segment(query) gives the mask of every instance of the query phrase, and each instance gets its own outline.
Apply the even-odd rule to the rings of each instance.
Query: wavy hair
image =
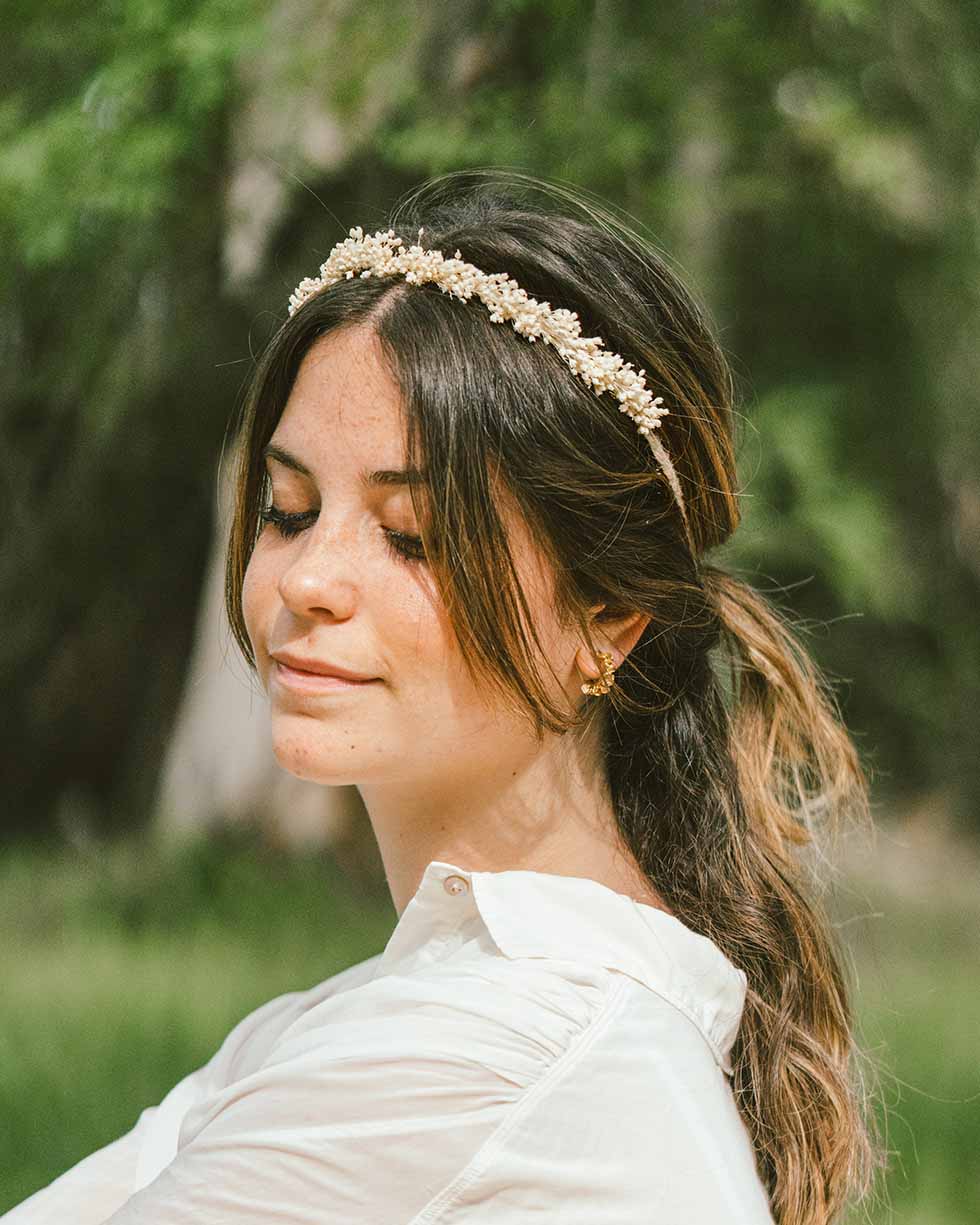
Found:
[[[556,352],[490,320],[487,309],[402,280],[351,278],[324,289],[281,325],[260,356],[244,401],[226,575],[226,605],[233,634],[250,667],[256,666],[242,611],[242,584],[256,536],[264,481],[263,451],[281,415],[300,364],[313,341],[338,327],[369,324],[405,400],[408,463],[427,471],[427,489],[411,488],[426,557],[471,675],[527,715],[540,735],[596,732],[621,837],[637,864],[682,922],[715,942],[748,979],[747,998],[732,1056],[734,1098],[754,1145],[757,1166],[778,1225],[827,1225],[844,1206],[866,1194],[883,1159],[861,1079],[842,953],[801,854],[847,821],[870,821],[868,781],[829,686],[784,615],[751,585],[706,559],[739,526],[733,375],[705,314],[658,248],[585,192],[515,172],[490,171],[443,175],[404,197],[376,228],[392,229],[410,246],[424,226],[424,246],[454,252],[488,272],[507,271],[532,297],[578,312],[583,330],[634,363],[671,410],[659,429],[682,486],[695,545],[693,554],[671,488],[629,416],[574,377]],[[651,618],[604,700],[588,698],[572,711],[554,703],[536,667],[537,639],[498,510],[501,490],[513,498],[555,569],[557,615],[595,652],[587,611],[600,602],[609,618],[640,609]]]

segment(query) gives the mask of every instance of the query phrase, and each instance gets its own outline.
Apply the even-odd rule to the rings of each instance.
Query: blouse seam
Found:
[[[726,1060],[720,1040],[716,1036],[715,1031],[719,1024],[717,1017],[714,1022],[709,1022],[706,1011],[702,1007],[689,1004],[682,991],[672,991],[651,985],[645,981],[633,979],[643,988],[650,991],[676,1010],[691,1023],[707,1046],[715,1062],[725,1075],[732,1075],[726,1067]]]
[[[435,1225],[486,1172],[489,1166],[520,1121],[554,1085],[563,1075],[577,1065],[602,1033],[619,1013],[627,998],[631,980],[624,979],[610,994],[602,1008],[572,1044],[516,1102],[510,1111],[455,1178],[411,1219],[408,1225]]]
[[[628,968],[620,965],[604,967],[608,973],[624,977],[646,991],[650,992],[675,1009],[691,1023],[707,1046],[715,1062],[726,1076],[734,1075],[728,1065],[731,1055],[726,1055],[720,1036],[726,1034],[730,1028],[731,1022],[728,1008],[724,1006],[721,1012],[716,1010],[713,1018],[709,1020],[709,1013],[705,1006],[689,1002],[689,996],[683,989],[661,984],[632,965]],[[533,953],[512,945],[506,956],[538,958],[540,954]],[[591,964],[573,956],[563,956],[561,960],[585,968],[593,968]]]

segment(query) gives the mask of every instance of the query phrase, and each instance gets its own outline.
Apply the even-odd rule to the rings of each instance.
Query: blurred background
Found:
[[[0,748],[0,1212],[128,1128],[187,1072],[207,1061],[236,1020],[275,994],[309,986],[382,948],[396,917],[357,790],[317,788],[286,775],[270,756],[263,693],[235,652],[221,608],[228,467],[240,394],[258,351],[285,316],[289,294],[355,223],[372,230],[398,195],[436,173],[488,165],[516,168],[596,192],[646,226],[711,312],[740,387],[742,524],[723,558],[796,618],[872,772],[876,837],[844,840],[828,861],[827,895],[848,961],[867,1069],[892,1162],[865,1219],[931,1225],[977,1221],[980,1203],[980,455],[980,7],[966,0],[620,0],[446,0],[404,4],[342,0],[3,0],[0,103],[0,531],[1,669],[6,730]]]

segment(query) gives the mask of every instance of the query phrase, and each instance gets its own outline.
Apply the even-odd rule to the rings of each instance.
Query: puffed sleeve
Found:
[[[330,1004],[310,1012],[285,1035],[262,1067],[204,1101],[186,1118],[177,1155],[158,1177],[112,1216],[107,1225],[394,1225],[409,1221],[457,1179],[508,1119],[516,1103],[549,1074],[592,1023],[602,995],[567,983],[542,988],[541,981],[496,982],[491,974],[475,972],[427,978],[387,976],[354,994],[342,1012],[332,1015]]]

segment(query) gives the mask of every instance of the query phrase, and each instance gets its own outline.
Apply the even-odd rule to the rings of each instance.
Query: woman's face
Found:
[[[300,777],[331,785],[430,779],[437,770],[447,785],[486,776],[486,770],[505,769],[534,752],[533,729],[511,711],[493,706],[469,678],[425,560],[415,560],[411,540],[419,534],[407,485],[370,475],[405,468],[399,388],[383,364],[374,334],[360,326],[336,331],[316,341],[304,358],[286,406],[269,444],[281,457],[268,456],[266,505],[298,519],[282,534],[276,523],[264,522],[245,576],[242,605],[258,671],[270,700],[274,754],[282,767]],[[549,573],[521,521],[504,513],[524,590],[547,654],[572,702],[583,679],[574,662],[578,642],[566,636],[555,620]],[[314,691],[292,681],[272,656],[282,652],[374,678],[365,684]],[[307,471],[296,471],[283,457],[291,457]]]

